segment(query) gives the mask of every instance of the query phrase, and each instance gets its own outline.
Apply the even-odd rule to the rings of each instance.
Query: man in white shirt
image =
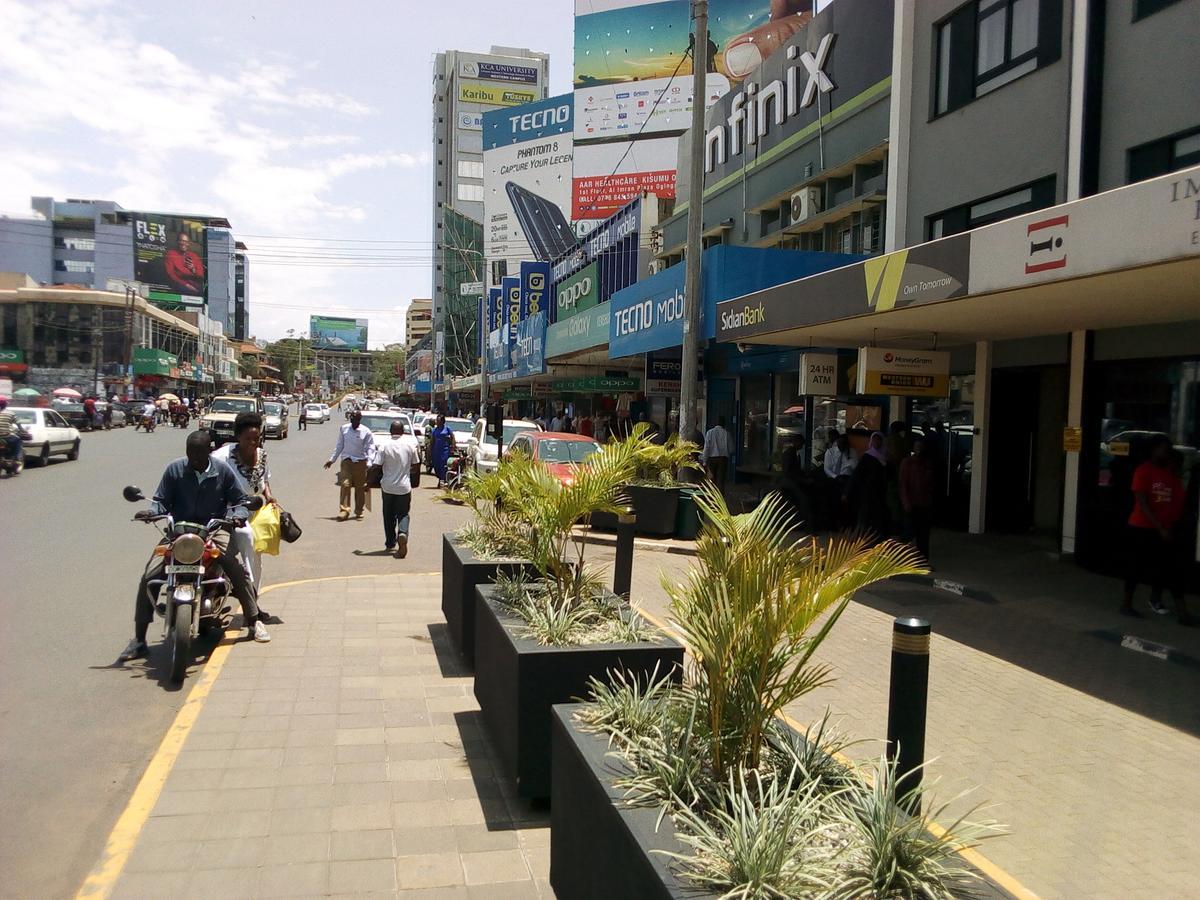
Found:
[[[339,472],[340,502],[338,521],[345,521],[349,518],[351,486],[354,490],[355,520],[362,520],[366,499],[366,472],[368,461],[373,455],[374,441],[372,432],[361,425],[361,412],[356,409],[351,412],[349,422],[340,428],[336,446],[329,460],[323,466],[328,470],[340,457],[341,461]]]
[[[849,443],[848,435],[842,434],[837,436],[826,451],[823,462],[825,474],[832,479],[848,478],[853,472],[857,463],[857,458]]]
[[[381,491],[382,495],[382,509],[385,537],[385,549],[389,551],[395,549],[397,558],[404,559],[407,554],[412,492],[410,474],[413,467],[419,463],[420,455],[418,444],[413,436],[405,434],[405,424],[398,419],[390,424],[390,439],[375,445],[372,464],[382,465]]]
[[[704,438],[704,444],[701,456],[709,476],[723,492],[729,461],[732,454],[732,439],[725,427],[725,417],[720,417],[716,425],[709,429]]]

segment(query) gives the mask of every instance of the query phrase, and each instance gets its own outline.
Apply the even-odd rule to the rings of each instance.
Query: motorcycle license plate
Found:
[[[167,574],[200,574],[202,571],[202,566],[198,565],[182,565],[175,564],[166,566],[165,570]]]

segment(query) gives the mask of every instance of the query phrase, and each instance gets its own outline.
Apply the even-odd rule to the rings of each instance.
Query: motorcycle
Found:
[[[189,411],[185,407],[181,407],[172,413],[172,426],[185,429],[189,427],[191,418]]]
[[[151,415],[144,415],[140,416],[140,426],[146,433],[150,433],[154,431],[157,423],[156,422],[157,414],[153,414]]]
[[[177,683],[182,682],[193,659],[193,643],[201,636],[220,639],[232,620],[232,587],[218,563],[221,552],[213,538],[221,529],[232,529],[236,524],[232,518],[214,519],[205,524],[176,521],[171,516],[161,515],[133,519],[161,526],[164,539],[155,552],[165,557],[164,578],[149,581],[151,588],[159,588],[156,610],[164,619],[164,639],[170,644],[170,678]],[[123,489],[123,498],[130,502],[140,502],[146,497],[135,485]],[[262,507],[264,498],[255,495],[245,504],[251,512]]]
[[[466,455],[458,450],[453,450],[446,463],[446,476],[443,486],[447,491],[457,491],[463,486],[468,466]]]
[[[29,438],[23,430],[20,435],[21,440],[13,443],[13,449],[4,448],[0,453],[0,473],[7,477],[15,476],[21,473],[24,467],[24,440]]]

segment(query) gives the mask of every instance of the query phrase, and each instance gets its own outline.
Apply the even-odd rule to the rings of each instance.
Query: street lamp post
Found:
[[[703,221],[703,155],[708,35],[707,24],[708,0],[692,0],[692,12],[694,24],[692,50],[693,74],[691,132],[684,310],[679,431],[681,439],[690,440],[696,429],[696,415],[701,289],[701,268]]]

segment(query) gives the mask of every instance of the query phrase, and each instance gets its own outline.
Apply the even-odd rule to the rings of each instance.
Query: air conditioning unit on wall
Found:
[[[790,202],[790,224],[794,225],[802,223],[820,211],[822,207],[821,196],[821,189],[817,187],[806,187],[792,194]]]

